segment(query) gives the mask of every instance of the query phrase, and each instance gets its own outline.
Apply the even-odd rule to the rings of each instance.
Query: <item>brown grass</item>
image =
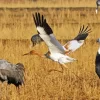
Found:
[[[9,4],[7,0],[0,2],[1,7],[5,6],[10,8],[1,8],[0,11],[0,58],[8,60],[9,62],[16,63],[20,62],[24,64],[25,66],[25,85],[21,86],[18,91],[14,85],[7,85],[7,83],[6,82],[2,83],[0,81],[0,100],[100,100],[100,81],[95,72],[95,58],[98,47],[96,43],[96,39],[100,36],[100,11],[96,16],[95,12],[95,8],[64,8],[68,3],[67,7],[81,7],[79,6],[84,7],[86,6],[91,7],[95,7],[95,3],[94,5],[95,0],[91,0],[91,1],[91,4],[85,2],[87,1],[85,0],[77,0],[79,2],[75,2],[76,0],[71,0],[63,2],[60,0],[57,2],[56,0],[52,0],[52,2],[45,0],[44,4],[42,0],[35,3],[31,3],[31,0],[26,2],[20,1],[19,1],[15,4],[15,1],[13,0]],[[36,56],[21,56],[31,50],[29,47],[30,45],[30,40],[29,40],[33,34],[37,33],[36,28],[33,21],[32,16],[35,12],[39,12],[43,14],[47,19],[48,22],[54,31],[55,36],[60,40],[63,45],[67,39],[71,39],[75,37],[78,33],[80,26],[85,25],[85,26],[90,25],[88,26],[92,29],[92,33],[90,33],[85,43],[81,48],[70,55],[72,57],[78,59],[78,61],[76,62],[65,64],[67,65],[69,69],[64,69],[65,74],[64,75],[58,72],[53,72],[49,73],[48,71],[52,69],[61,70],[61,66],[57,63],[45,58],[40,58]],[[47,50],[47,49],[44,43],[43,43],[39,45],[36,45],[33,49],[38,51],[44,54]],[[36,7],[36,3],[39,8],[31,8],[32,6]],[[16,7],[20,7],[20,6],[24,8],[14,8]],[[11,7],[11,3],[15,5],[12,6]],[[42,8],[44,7],[51,7],[49,8]],[[54,7],[59,7],[57,8],[52,8]],[[89,2],[90,0],[86,0]],[[30,3],[30,7],[29,9],[29,5]],[[61,4],[59,3],[62,2]]]
[[[65,69],[64,67],[65,76],[61,73],[57,72],[53,72],[49,73],[48,71],[52,69],[61,70],[61,66],[57,63],[50,60],[44,58],[40,58],[36,56],[22,56],[22,55],[30,50],[28,47],[29,47],[30,41],[28,40],[0,40],[0,57],[3,59],[5,59],[13,63],[21,62],[22,63],[25,65],[25,85],[20,87],[20,88],[21,89],[17,90],[14,85],[7,85],[6,82],[2,83],[0,83],[0,99],[3,100],[30,100],[74,100],[99,100],[100,94],[100,81],[95,72],[95,67],[94,62],[96,53],[98,46],[95,42],[95,37],[94,40],[93,40],[90,39],[86,41],[85,45],[78,50],[74,53],[69,56],[76,58],[79,61],[77,62],[66,64],[67,65],[69,69]],[[44,43],[40,44],[42,45],[38,45],[34,47],[34,51],[35,50],[39,51],[42,47],[41,53],[43,53],[47,51]],[[61,43],[63,44],[66,43],[62,41]]]
[[[96,5],[96,0],[90,0],[92,1],[88,0],[1,0],[0,3],[0,7],[8,7],[12,8],[19,7],[23,8],[24,7],[32,8],[33,7],[95,7]]]
[[[19,8],[14,9],[10,8],[6,9],[1,8],[0,11],[0,37],[3,39],[30,39],[32,35],[37,33],[36,28],[34,25],[34,24],[32,16],[35,12],[39,12],[44,15],[47,19],[48,22],[54,31],[55,34],[57,38],[65,39],[72,38],[78,34],[79,29],[83,24],[87,26],[88,25],[90,26],[93,31],[89,37],[93,39],[95,36],[96,38],[100,35],[98,34],[100,31],[99,29],[100,25],[100,16],[99,18],[100,13],[99,12],[96,16],[95,11],[95,9],[93,8],[59,8],[27,8],[23,9]],[[69,35],[70,34],[72,35]]]

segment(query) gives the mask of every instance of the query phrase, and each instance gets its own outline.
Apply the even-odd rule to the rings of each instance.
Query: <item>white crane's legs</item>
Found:
[[[98,9],[96,7],[96,15],[98,13]]]
[[[65,64],[61,64],[63,67],[68,68]]]

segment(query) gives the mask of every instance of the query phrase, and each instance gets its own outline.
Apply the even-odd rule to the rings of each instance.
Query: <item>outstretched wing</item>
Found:
[[[37,28],[37,30],[39,34],[39,35],[44,41],[47,45],[49,49],[49,51],[53,53],[57,52],[64,53],[64,50],[61,44],[58,42],[53,34],[53,32],[51,28],[46,21],[46,18],[45,20],[43,14],[41,17],[40,13],[35,13],[37,14],[33,15],[34,21]]]
[[[85,40],[88,35],[91,31],[90,27],[88,30],[88,25],[85,29],[84,24],[82,28],[81,26],[79,33],[78,34],[74,39],[75,40],[79,40],[77,41],[81,40]]]
[[[86,29],[83,24],[83,27],[81,27],[77,36],[73,39],[68,42],[63,46],[66,51],[66,53],[70,53],[76,50],[81,47],[84,43],[84,41],[88,35],[91,31],[90,27],[89,29],[87,25]]]

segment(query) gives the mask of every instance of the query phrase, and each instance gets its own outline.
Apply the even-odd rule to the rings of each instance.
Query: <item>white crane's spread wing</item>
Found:
[[[52,30],[46,21],[46,18],[45,20],[43,14],[41,17],[39,13],[36,13],[35,16],[33,14],[34,21],[37,28],[37,30],[39,34],[39,35],[44,41],[47,45],[49,49],[49,51],[53,53],[57,52],[64,53],[65,51],[61,44],[58,42],[53,34],[53,31]]]
[[[88,35],[91,31],[91,29],[88,29],[88,25],[85,29],[83,24],[83,27],[81,27],[79,32],[77,36],[73,39],[69,41],[63,46],[67,53],[70,53],[76,50],[82,46],[84,42],[84,41]]]

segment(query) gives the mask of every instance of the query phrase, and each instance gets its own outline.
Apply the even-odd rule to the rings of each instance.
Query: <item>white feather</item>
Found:
[[[59,40],[56,40],[55,36],[52,34],[48,35],[45,31],[44,28],[39,26],[38,28],[37,26],[37,30],[38,30],[40,34],[38,35],[44,40],[48,47],[50,52],[55,53],[55,52],[58,53],[56,52],[64,53],[65,50],[64,50],[62,46],[58,41]]]
[[[51,60],[56,61],[60,63],[61,64],[67,63],[70,62],[74,62],[72,61],[77,60],[66,55],[64,55],[65,51],[62,45],[57,41],[55,37],[52,33],[48,35],[44,29],[43,27],[38,26],[37,29],[40,34],[39,35],[44,41],[47,45],[49,49],[50,53],[49,57],[50,55],[50,59],[53,59]]]
[[[83,45],[84,41],[85,40],[79,40],[82,42],[80,42],[76,40],[71,40],[73,41],[70,41],[66,44],[63,46],[66,51],[71,50],[72,52],[79,48],[79,47]],[[68,49],[67,49],[64,47],[68,44],[69,44],[68,47]]]
[[[70,57],[66,55],[59,53],[51,53],[50,58],[55,61],[59,62],[60,64],[72,62],[76,60],[76,59]]]

